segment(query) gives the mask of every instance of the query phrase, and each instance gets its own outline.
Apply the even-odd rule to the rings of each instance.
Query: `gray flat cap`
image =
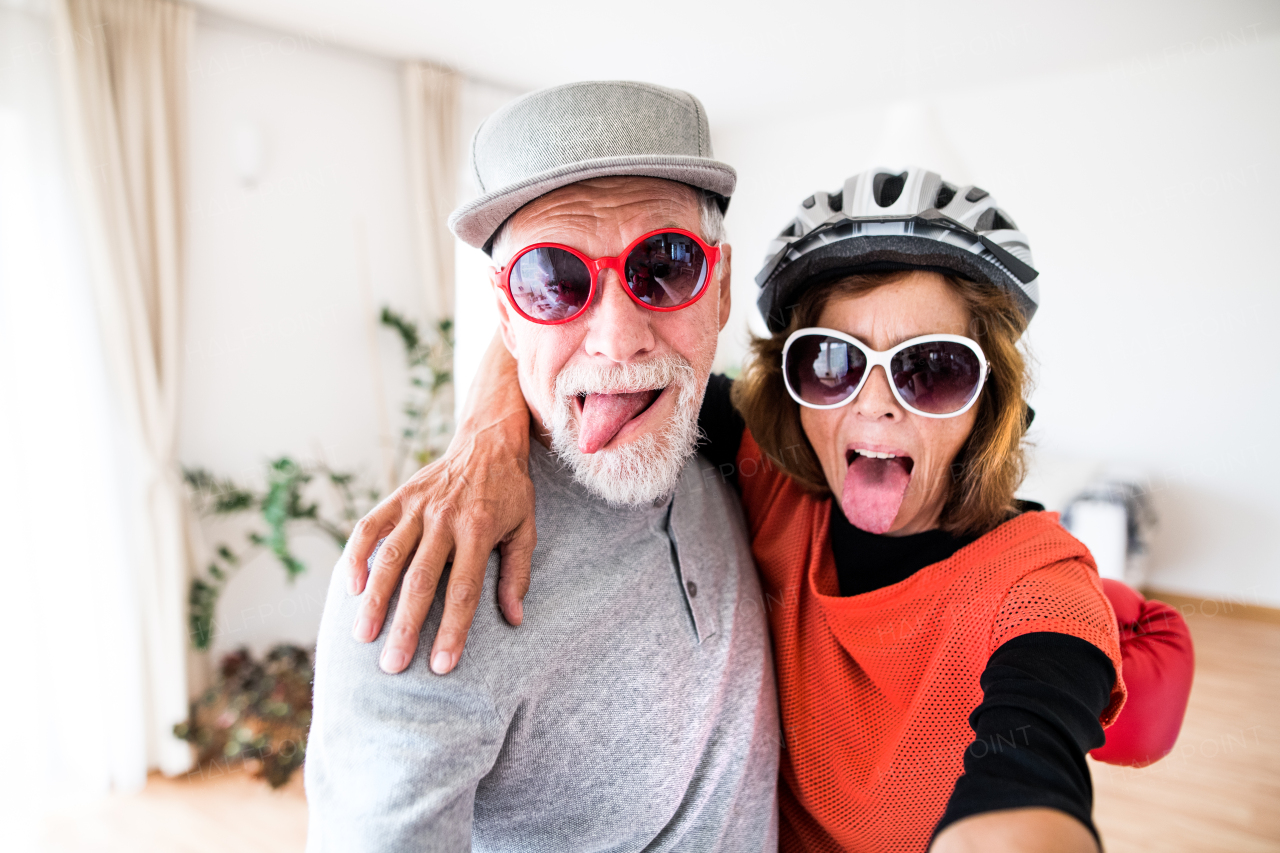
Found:
[[[538,91],[521,97],[490,115],[478,128],[471,143],[470,166],[482,195],[454,211],[447,222],[454,234],[468,244],[489,251],[491,238],[507,218],[527,203],[558,188],[590,178],[606,176],[647,176],[677,181],[715,194],[724,209],[736,185],[736,172],[731,166],[713,159],[706,111],[696,97],[685,92],[636,81],[578,82]]]

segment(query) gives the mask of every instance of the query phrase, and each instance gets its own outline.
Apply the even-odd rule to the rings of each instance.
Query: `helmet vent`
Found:
[[[957,192],[957,188],[951,185],[944,183],[940,187],[935,198],[934,207],[938,209],[944,208],[951,203]]]
[[[989,208],[981,214],[975,226],[975,230],[980,232],[998,230],[1016,230],[1016,226],[1003,212],[996,208]]]
[[[843,189],[841,191],[828,196],[828,203],[829,207],[832,212],[841,212],[843,205]]]
[[[880,173],[875,176],[873,184],[873,196],[877,204],[881,207],[889,207],[897,201],[901,194],[904,187],[907,173],[904,172],[898,175]]]
[[[966,201],[971,203],[975,203],[988,196],[988,192],[975,186],[976,187],[971,187],[965,197]]]
[[[811,195],[802,202],[802,208],[809,209],[813,208],[816,202],[815,196]]]

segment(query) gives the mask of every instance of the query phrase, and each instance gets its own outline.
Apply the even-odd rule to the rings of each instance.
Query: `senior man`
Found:
[[[423,530],[381,527],[405,499],[403,491],[359,529],[350,557],[373,537],[386,537],[363,599],[348,595],[345,571],[335,571],[318,640],[314,716],[305,771],[310,851],[477,850],[776,850],[777,709],[765,616],[740,508],[713,468],[694,455],[697,417],[719,333],[729,313],[729,246],[721,245],[722,213],[736,178],[731,168],[712,159],[705,110],[689,94],[639,83],[582,83],[533,93],[492,115],[475,134],[470,161],[484,194],[450,218],[457,236],[492,253],[502,344],[512,353],[533,426],[528,470],[536,491],[537,547],[528,531],[512,530],[505,552],[503,607],[516,632],[499,614],[499,557],[490,556],[484,589],[461,592],[482,597],[464,659],[407,658],[405,642],[419,642],[418,626],[401,622],[368,644],[371,620],[398,603],[388,590]],[[422,638],[436,635],[449,578],[445,554],[426,545],[417,552],[400,600],[435,597]],[[536,575],[526,617],[513,606],[525,586],[530,558]],[[454,489],[447,464],[424,474],[441,494]],[[459,538],[457,561],[483,559]]]

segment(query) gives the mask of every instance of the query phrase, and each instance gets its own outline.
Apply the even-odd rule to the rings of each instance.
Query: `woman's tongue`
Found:
[[[878,459],[857,455],[848,468],[844,484],[841,506],[849,522],[860,529],[871,533],[882,534],[890,530],[904,498],[910,479],[907,458]]]
[[[579,432],[579,451],[585,454],[593,454],[609,443],[625,424],[646,409],[659,396],[660,388],[637,392],[612,394],[588,394],[583,398]]]

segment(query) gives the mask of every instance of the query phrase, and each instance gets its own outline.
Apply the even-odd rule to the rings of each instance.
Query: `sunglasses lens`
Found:
[[[933,341],[908,347],[893,357],[891,367],[894,382],[903,399],[911,406],[925,413],[942,415],[955,413],[966,406],[974,397],[978,389],[982,371],[980,355],[968,346],[957,342]]]
[[[570,319],[586,305],[590,295],[591,285],[590,271],[582,260],[569,252],[555,247],[543,247],[527,251],[518,258],[511,270],[509,281],[511,295],[518,308],[529,317],[540,321],[553,323]]]
[[[690,237],[678,233],[664,232],[649,237],[632,250],[625,262],[626,282],[632,293],[646,305],[657,308],[675,308],[690,302],[700,294],[707,281],[709,273],[707,258],[698,243]]]
[[[823,335],[811,334],[795,339],[787,352],[784,367],[790,387],[804,402],[818,406],[832,405],[846,400],[858,386],[866,370],[866,358],[860,349],[844,341]]]

